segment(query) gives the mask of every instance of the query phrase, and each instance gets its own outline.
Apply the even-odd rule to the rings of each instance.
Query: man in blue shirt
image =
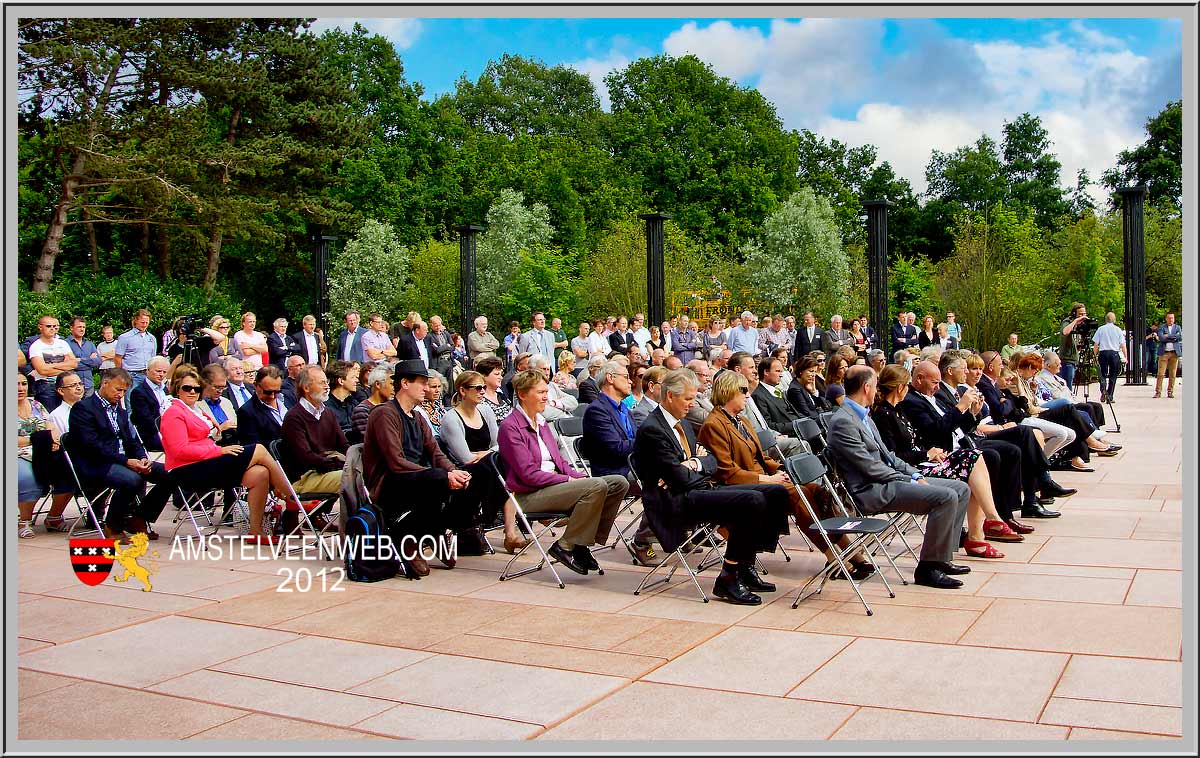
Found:
[[[151,313],[145,309],[138,309],[132,320],[132,328],[119,336],[114,359],[116,366],[124,369],[132,375],[135,388],[146,381],[145,373],[150,360],[157,354],[157,343],[153,335],[148,330]]]
[[[84,397],[90,396],[95,390],[93,371],[99,369],[102,360],[94,343],[85,338],[86,323],[84,318],[77,316],[71,320],[70,333],[66,341],[72,352],[78,360],[78,364],[74,371],[83,383]]]
[[[752,356],[758,355],[759,331],[753,326],[754,314],[747,310],[742,312],[740,316],[740,323],[729,331],[727,346],[733,352],[743,351]]]

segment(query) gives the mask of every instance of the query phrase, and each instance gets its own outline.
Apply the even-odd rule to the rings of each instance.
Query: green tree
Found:
[[[822,313],[836,313],[847,305],[847,287],[849,267],[833,210],[828,200],[815,194],[811,188],[804,188],[791,197],[764,222],[762,242],[751,243],[745,247],[746,274],[756,293],[770,305],[798,312],[809,308]]]
[[[544,247],[536,251],[522,250],[516,270],[500,298],[498,311],[504,323],[515,320],[528,325],[532,312],[540,310],[549,315],[548,319],[558,316],[567,324],[576,319],[580,311],[576,280],[568,257],[555,248]]]
[[[1055,155],[1049,152],[1052,142],[1039,117],[1025,113],[1003,126],[1003,148],[1004,174],[1008,183],[1007,202],[1028,207],[1034,211],[1038,224],[1044,228],[1056,228],[1061,218],[1069,212],[1070,206],[1059,183],[1061,164]]]
[[[477,246],[477,303],[482,313],[498,313],[504,310],[504,296],[513,285],[524,254],[536,256],[548,253],[553,233],[547,207],[539,203],[526,207],[524,195],[514,190],[503,190],[486,215],[487,230],[479,236]]]
[[[422,314],[441,315],[450,330],[457,331],[461,328],[461,312],[459,300],[460,274],[460,250],[456,242],[430,240],[414,248],[411,253],[411,282],[404,296],[407,310],[415,310]]]
[[[917,255],[910,258],[903,255],[891,256],[888,281],[889,289],[888,315],[893,316],[902,308],[921,315],[944,313],[944,304],[936,294],[935,287],[938,267],[925,256]]]
[[[714,242],[731,251],[741,242],[753,238],[766,215],[797,187],[797,144],[795,135],[784,130],[774,107],[756,89],[739,87],[734,81],[716,75],[710,66],[691,55],[678,58],[663,55],[638,60],[606,77],[613,112],[606,122],[609,147],[625,171],[639,178],[650,210],[672,213],[675,221],[701,242]]]
[[[1166,202],[1178,210],[1182,210],[1182,100],[1169,102],[1158,114],[1146,120],[1145,129],[1148,137],[1140,146],[1121,151],[1117,157],[1117,165],[1103,174],[1102,183],[1113,194],[1118,188],[1142,184],[1147,186],[1149,193],[1148,200],[1151,205]],[[1115,209],[1118,201],[1114,195],[1112,203]]]
[[[324,315],[327,321],[335,321],[333,314],[342,314],[350,310],[358,310],[364,314],[374,311],[393,317],[405,311],[404,296],[409,274],[409,254],[407,248],[402,245],[390,224],[368,218],[357,232],[334,257],[329,277],[329,295],[330,311]]]
[[[812,188],[816,194],[827,198],[833,208],[843,240],[847,242],[864,240],[865,236],[861,200],[886,199],[882,197],[864,197],[864,184],[872,176],[878,152],[873,145],[851,147],[835,139],[827,140],[804,128],[798,133],[799,165],[797,177],[800,184]],[[873,192],[883,189],[878,182],[872,188]]]

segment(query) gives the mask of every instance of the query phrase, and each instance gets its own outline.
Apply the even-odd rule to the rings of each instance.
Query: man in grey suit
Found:
[[[695,359],[688,363],[686,367],[692,370],[701,384],[693,406],[688,412],[685,419],[692,428],[693,433],[698,435],[700,429],[714,408],[712,403],[708,396],[711,386],[711,374],[712,370],[707,361]]]
[[[652,367],[644,373],[642,378],[643,390],[643,399],[631,409],[630,416],[635,428],[639,428],[649,415],[659,404],[661,383],[668,372],[663,366]]]
[[[533,328],[523,333],[519,340],[519,352],[539,353],[546,357],[548,365],[555,366],[554,353],[555,337],[554,333],[545,329],[546,321],[545,314],[539,311],[533,314],[532,320]]]
[[[842,328],[843,318],[839,315],[833,315],[830,320],[830,328],[823,333],[821,339],[821,348],[827,358],[840,347],[847,345],[853,346],[853,336],[850,331]]]
[[[970,497],[970,489],[966,483],[956,480],[922,476],[921,472],[888,451],[868,414],[876,395],[877,378],[870,366],[851,366],[844,379],[845,398],[842,406],[830,420],[828,430],[828,447],[849,490],[864,513],[899,512],[929,514],[920,556],[914,578],[916,584],[944,589],[953,589],[963,586],[953,575],[969,573],[971,568],[949,562],[961,536],[961,529]]]

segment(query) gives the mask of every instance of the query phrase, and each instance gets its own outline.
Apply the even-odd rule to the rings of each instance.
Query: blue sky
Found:
[[[1085,167],[1094,180],[1113,163],[1116,152],[1143,140],[1142,124],[1168,101],[1181,98],[1181,22],[1173,19],[744,19],[684,17],[647,19],[532,19],[510,18],[438,19],[321,19],[313,29],[352,25],[355,20],[391,40],[402,57],[409,80],[421,84],[429,98],[452,90],[458,77],[477,78],[488,61],[508,52],[576,68],[590,77],[607,108],[603,75],[643,56],[693,53],[742,85],[758,88],[776,107],[786,127],[808,129],[855,145],[869,143],[920,191],[925,188],[923,170],[932,149],[951,150],[987,133],[998,139],[1004,122],[1028,111],[1043,118],[1063,166],[1063,181],[1073,186],[1076,170]]]

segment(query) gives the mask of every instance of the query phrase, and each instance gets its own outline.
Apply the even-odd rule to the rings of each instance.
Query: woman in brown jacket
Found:
[[[813,519],[801,500],[800,494],[780,464],[766,455],[751,427],[739,418],[748,398],[748,383],[745,377],[734,371],[725,371],[718,375],[712,387],[711,397],[714,407],[697,435],[697,441],[712,454],[719,465],[712,478],[721,485],[754,484],[782,484],[787,489],[792,502],[796,519],[808,539],[832,559],[828,544],[813,523]],[[818,484],[804,484],[804,496],[820,513],[831,498]],[[871,563],[858,556],[852,562],[852,574],[856,580],[863,579],[875,570]],[[785,520],[779,526],[781,534],[787,534],[790,530]],[[838,544],[846,545],[846,537],[841,537]],[[841,578],[839,569],[831,578]]]

